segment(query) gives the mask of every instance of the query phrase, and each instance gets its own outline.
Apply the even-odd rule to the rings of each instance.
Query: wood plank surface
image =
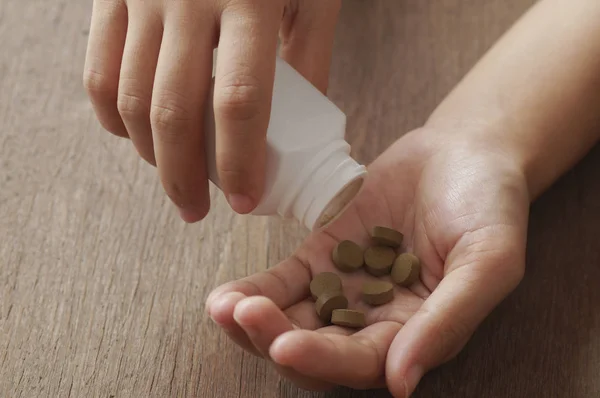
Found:
[[[185,226],[165,199],[154,170],[138,159],[129,143],[101,131],[82,88],[81,77],[92,1],[0,0],[0,342],[0,397],[187,397],[294,398],[389,397],[386,391],[353,391],[341,388],[328,394],[302,391],[280,378],[266,363],[240,351],[204,316],[204,300],[211,289],[224,282],[270,267],[288,255],[307,233],[293,222],[233,215],[218,192],[212,193],[213,209],[205,222]],[[453,361],[426,376],[414,397],[600,397],[600,250],[597,239],[600,222],[600,149],[595,150],[532,206],[526,278],[517,290],[488,318],[462,353]],[[532,4],[534,0],[346,0],[338,27],[330,96],[349,116],[348,138],[358,159],[368,163],[401,135],[423,123],[428,114],[492,43]]]

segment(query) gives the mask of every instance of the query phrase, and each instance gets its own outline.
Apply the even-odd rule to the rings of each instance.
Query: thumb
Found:
[[[304,0],[302,1],[289,1],[290,5],[286,9],[280,32],[281,42],[281,57],[292,66],[323,93],[327,92],[329,73],[335,33],[335,26],[341,5],[341,0]]]
[[[457,243],[449,254],[445,266],[447,274],[419,309],[397,334],[390,348],[386,363],[387,386],[395,397],[408,397],[414,390],[425,372],[453,358],[464,346],[476,328],[491,311],[518,285],[524,271],[525,247],[525,234],[516,226],[501,226],[489,227],[465,234]]]

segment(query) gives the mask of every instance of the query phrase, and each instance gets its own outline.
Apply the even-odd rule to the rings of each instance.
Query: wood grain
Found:
[[[0,2],[0,245],[0,397],[292,397],[389,397],[386,391],[365,392],[340,389],[326,394],[301,391],[279,377],[263,362],[241,352],[205,316],[202,309],[208,292],[220,283],[264,269],[286,257],[306,234],[296,223],[233,215],[217,192],[212,192],[213,208],[207,221],[191,226],[182,224],[165,199],[153,169],[138,159],[128,142],[114,138],[100,130],[80,84],[92,2],[73,1],[5,0]],[[527,277],[517,290],[491,315],[457,359],[425,376],[415,397],[600,397],[600,288],[600,252],[597,241],[600,210],[600,152],[598,148],[533,205],[529,236]],[[420,125],[439,101],[533,0],[402,0],[346,0],[338,28],[330,96],[349,116],[348,136],[357,158],[368,163],[402,134]]]

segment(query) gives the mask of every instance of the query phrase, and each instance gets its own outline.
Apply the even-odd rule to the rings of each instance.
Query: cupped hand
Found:
[[[211,86],[214,48],[218,46],[218,60],[216,65],[214,105],[216,128],[216,155],[217,169],[222,188],[234,210],[240,213],[252,212],[262,195],[264,186],[266,135],[270,114],[278,34],[282,40],[281,56],[322,91],[326,90],[334,31],[341,0],[94,0],[84,79],[84,83],[99,120],[104,128],[116,135],[130,138],[141,157],[157,167],[165,191],[178,208],[184,221],[194,222],[203,218],[209,209],[208,181],[204,155],[202,126],[208,91]]]
[[[529,201],[525,179],[516,162],[498,149],[473,139],[446,136],[440,131],[418,130],[400,139],[371,165],[365,187],[347,211],[328,230],[312,233],[291,257],[271,269],[219,287],[207,299],[207,312],[240,347],[272,361],[280,372],[303,388],[323,390],[336,384],[361,389],[387,386],[395,397],[405,397],[412,392],[426,371],[450,359],[458,353],[480,323],[502,299],[516,287],[524,271],[526,236]],[[379,307],[371,307],[361,302],[360,294],[363,281],[375,279],[363,271],[347,274],[338,272],[331,261],[332,248],[341,240],[350,239],[364,246],[368,245],[370,228],[378,225],[394,227],[405,234],[403,250],[415,253],[422,261],[420,280],[409,288],[396,287],[394,301]],[[367,327],[357,331],[336,326],[325,326],[318,318],[308,290],[312,276],[325,271],[337,272],[341,277],[351,307],[366,312]]]

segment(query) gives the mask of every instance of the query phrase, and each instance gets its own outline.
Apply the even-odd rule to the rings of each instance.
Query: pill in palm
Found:
[[[396,254],[393,248],[385,246],[373,246],[364,251],[364,260],[366,271],[374,276],[382,276],[389,273],[396,257]]]
[[[349,240],[345,240],[336,245],[332,254],[332,260],[338,269],[344,272],[352,272],[359,269],[363,264],[363,251],[361,247],[355,243]]]
[[[391,282],[383,281],[368,281],[363,284],[362,295],[364,302],[371,305],[376,306],[385,304],[393,300],[394,296],[394,288]]]
[[[403,253],[396,258],[391,273],[392,280],[397,284],[401,286],[408,287],[419,279],[421,267],[420,260],[414,254],[408,253]]]
[[[342,283],[340,277],[336,274],[332,272],[324,272],[315,276],[312,280],[310,284],[310,290],[312,298],[316,300],[325,292],[334,292],[342,293]]]
[[[348,301],[346,297],[342,294],[338,292],[326,292],[321,294],[317,300],[315,306],[317,314],[321,320],[325,323],[331,323],[332,311],[339,309],[346,309],[348,306]]]
[[[364,313],[360,311],[345,309],[337,309],[333,311],[331,318],[331,322],[336,325],[345,327],[356,328],[362,328],[366,326],[366,321]]]
[[[376,226],[371,230],[371,235],[372,241],[378,245],[388,246],[393,248],[397,248],[402,244],[403,238],[403,234],[400,232],[391,228],[380,226]]]

